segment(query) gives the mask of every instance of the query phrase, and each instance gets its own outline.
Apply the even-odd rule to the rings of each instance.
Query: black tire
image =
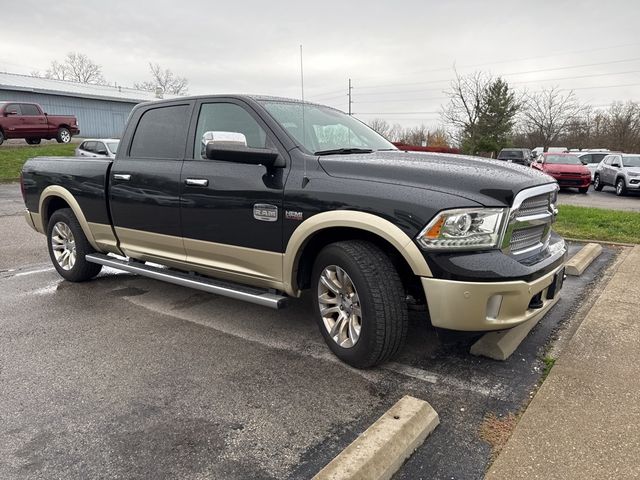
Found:
[[[58,143],[69,143],[71,140],[71,134],[70,132],[67,128],[63,127],[59,129],[57,134],[56,139]]]
[[[54,212],[49,221],[47,231],[47,240],[49,255],[54,266],[60,275],[67,280],[73,282],[83,282],[89,280],[97,275],[101,271],[102,265],[86,262],[85,255],[96,252],[88,241],[76,217],[70,208],[64,208]],[[56,257],[53,246],[53,242],[59,242],[60,236],[54,233],[54,228],[59,224],[66,225],[70,230],[72,234],[75,247],[75,261],[67,270]]]
[[[616,191],[616,195],[621,196],[623,196],[627,194],[627,189],[624,178],[618,178],[615,185]]]
[[[588,194],[587,193],[589,189],[589,187],[583,187],[578,189],[580,193],[584,194]]]
[[[387,255],[379,248],[371,243],[363,241],[344,241],[328,245],[319,254],[315,261],[312,273],[312,295],[316,320],[326,343],[335,355],[347,364],[357,368],[368,368],[387,361],[399,351],[405,342],[408,326],[408,311],[404,289],[397,271]],[[344,348],[333,339],[324,323],[320,310],[320,302],[318,298],[320,278],[326,267],[338,267],[346,272],[357,292],[359,299],[361,314],[360,334],[356,342],[348,348]]]
[[[595,174],[594,179],[594,183],[593,183],[595,192],[596,191],[602,191],[604,185],[602,183],[598,174]]]
[[[29,138],[25,139],[27,144],[32,145],[37,145],[41,143],[41,139],[39,138]]]
[[[3,133],[4,132],[0,131],[0,145],[2,145],[4,141],[5,138]]]

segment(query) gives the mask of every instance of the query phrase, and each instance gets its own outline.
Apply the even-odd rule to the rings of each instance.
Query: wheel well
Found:
[[[61,128],[67,128],[65,129],[70,130],[70,126],[66,124],[61,124],[59,125],[58,126],[58,131]]]
[[[49,221],[54,212],[60,209],[65,208],[71,208],[69,204],[65,200],[57,196],[53,196],[48,198],[43,206],[42,219],[43,226],[46,232]]]
[[[331,227],[315,233],[303,246],[298,262],[296,281],[299,289],[303,290],[310,288],[313,265],[318,253],[326,246],[335,242],[351,240],[363,240],[373,243],[387,254],[398,272],[407,294],[411,294],[417,300],[424,299],[424,292],[418,277],[413,272],[411,268],[403,256],[393,245],[383,238],[373,233],[361,229],[345,227]]]

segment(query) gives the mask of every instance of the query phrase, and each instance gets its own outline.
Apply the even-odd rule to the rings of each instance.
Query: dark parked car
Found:
[[[498,160],[503,160],[509,162],[517,163],[522,165],[529,166],[531,163],[533,158],[532,155],[531,150],[522,148],[506,148],[501,150],[497,157]]]
[[[37,158],[27,161],[21,174],[29,225],[46,235],[50,256],[59,274],[69,281],[86,281],[97,275],[103,265],[278,309],[310,289],[317,323],[326,343],[339,358],[356,367],[368,367],[383,362],[399,351],[407,334],[409,308],[419,309],[434,326],[458,330],[498,330],[518,325],[551,307],[562,285],[566,252],[564,240],[552,232],[558,186],[552,178],[532,169],[486,159],[435,153],[402,152],[358,120],[330,107],[284,99],[244,96],[205,96],[138,104],[131,114],[115,158]]]
[[[80,133],[78,122],[74,116],[68,116],[48,115],[39,105],[34,103],[0,102],[0,145],[7,139],[25,139],[28,144],[39,144],[42,139],[55,139],[60,143],[67,143],[71,141],[71,137]]]

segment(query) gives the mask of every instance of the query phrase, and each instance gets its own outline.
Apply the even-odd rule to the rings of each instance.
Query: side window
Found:
[[[20,104],[22,115],[35,116],[39,116],[40,114],[39,110],[38,109],[35,105],[31,104]]]
[[[95,152],[96,146],[96,142],[94,141],[87,141],[89,142],[85,142],[84,147],[83,149],[90,152]]]
[[[229,103],[207,103],[202,105],[199,113],[194,146],[194,158],[204,158],[204,145],[201,138],[206,131],[232,132],[241,133],[245,135],[248,147],[264,148],[267,144],[267,137],[266,133],[254,118],[243,108],[238,105]]]
[[[591,163],[600,163],[602,160],[606,155],[607,154],[592,154],[592,158]]]
[[[21,110],[19,105],[17,104],[8,104],[5,109],[5,113],[12,113],[15,115],[21,115]]]
[[[609,156],[606,156],[604,159],[604,164],[609,165],[611,164],[611,158],[613,157]]]
[[[148,110],[144,112],[139,121],[131,144],[130,157],[166,159],[179,159],[184,158],[184,152],[186,141],[189,118],[189,105],[172,105]]]
[[[100,142],[96,142],[95,148],[95,152],[101,154],[106,155],[107,153],[106,147],[105,147],[104,143]]]
[[[592,155],[590,154],[584,154],[579,157],[582,164],[586,165],[590,163],[592,163]]]

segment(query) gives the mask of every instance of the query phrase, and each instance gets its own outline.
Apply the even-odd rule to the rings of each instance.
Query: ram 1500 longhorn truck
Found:
[[[408,308],[420,309],[435,327],[470,331],[497,330],[515,326],[550,307],[562,284],[566,250],[564,240],[552,232],[558,187],[551,177],[529,168],[495,160],[453,155],[402,152],[361,122],[333,108],[286,99],[244,96],[205,96],[140,104],[132,111],[115,159],[61,158],[31,158],[23,168],[22,183],[29,225],[45,235],[55,269],[68,281],[81,282],[96,276],[103,265],[275,308],[284,307],[288,299],[310,289],[316,320],[328,346],[340,359],[356,367],[369,367],[384,361],[400,350],[407,332]]]
[[[80,134],[78,122],[75,116],[48,115],[39,104],[20,102],[0,102],[0,145],[7,139],[25,139],[27,143],[32,145],[39,144],[42,139],[55,139],[60,143],[70,143],[72,136]]]

